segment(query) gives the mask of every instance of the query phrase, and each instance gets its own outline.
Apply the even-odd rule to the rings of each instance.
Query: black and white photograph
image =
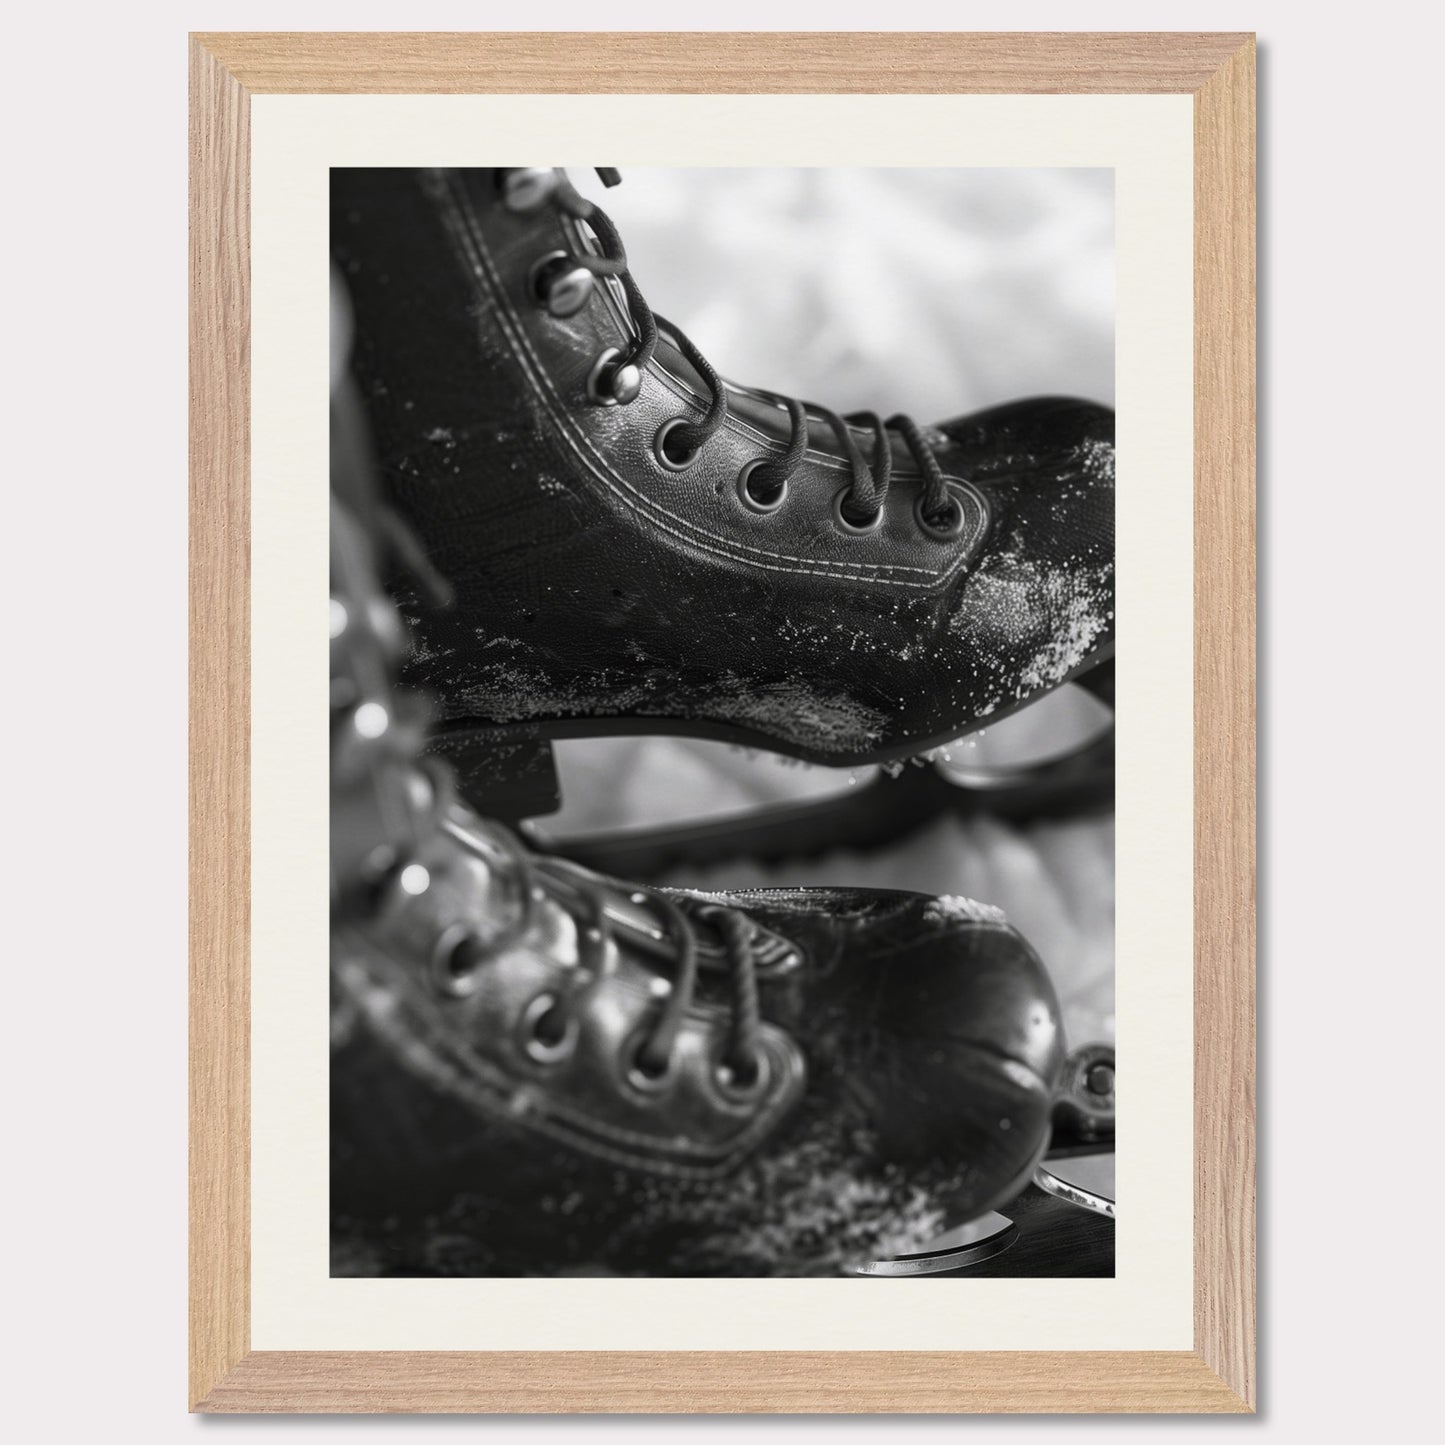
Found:
[[[333,168],[330,173],[330,1266],[332,1277],[1110,1277],[1114,1275],[1115,173],[1105,168],[897,168]]]

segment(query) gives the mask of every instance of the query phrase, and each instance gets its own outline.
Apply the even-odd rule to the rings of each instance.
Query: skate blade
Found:
[[[1052,1158],[1036,1168],[1033,1180],[1035,1187],[1065,1202],[1112,1219],[1116,1219],[1115,1184],[1115,1154],[1109,1151]]]
[[[722,823],[745,828],[751,819],[810,806],[826,807],[870,791],[881,775],[899,782],[916,770],[933,773],[954,788],[1004,792],[1055,780],[1066,767],[1077,773],[1081,756],[1094,765],[1104,739],[1111,741],[1112,712],[1082,686],[1070,686],[1047,695],[1001,722],[905,760],[873,765],[832,767],[723,742],[664,734],[553,740],[552,745],[561,782],[562,807],[548,816],[547,831],[580,846],[603,836],[658,829],[691,831]],[[948,788],[937,788],[941,807]]]
[[[925,1251],[871,1259],[855,1267],[853,1274],[862,1277],[897,1278],[919,1277],[952,1272],[975,1264],[1003,1253],[1015,1243],[1019,1234],[1018,1226],[1002,1215],[991,1212],[936,1237]]]

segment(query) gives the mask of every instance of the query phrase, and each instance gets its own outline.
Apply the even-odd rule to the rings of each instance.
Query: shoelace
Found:
[[[509,830],[493,822],[471,819],[464,824],[451,820],[455,794],[451,770],[438,758],[421,758],[414,766],[425,784],[418,833],[441,827],[494,871],[506,874],[520,902],[515,918],[501,934],[484,941],[471,933],[449,947],[441,982],[451,993],[467,993],[485,966],[523,938],[535,923],[537,905],[547,898],[565,910],[576,922],[579,945],[578,986],[557,992],[529,1021],[542,1055],[565,1050],[576,1035],[577,1021],[588,988],[607,975],[614,924],[607,911],[608,881],[567,860],[531,853]],[[678,1038],[696,994],[699,977],[699,942],[695,924],[675,901],[653,891],[630,893],[630,902],[653,912],[674,948],[675,970],[671,979],[659,978],[666,989],[665,999],[630,1061],[636,1082],[652,1085],[667,1078]],[[727,1082],[746,1090],[759,1076],[759,1003],[752,921],[741,911],[711,904],[696,909],[698,918],[714,928],[722,942],[730,994],[729,1025],[721,1059]],[[407,864],[401,859],[391,872],[396,876]]]
[[[763,456],[746,468],[740,483],[759,510],[775,510],[808,451],[810,412],[827,424],[846,455],[853,480],[835,505],[835,517],[848,532],[868,532],[878,525],[892,481],[891,430],[900,434],[924,478],[917,513],[923,524],[942,536],[954,536],[962,529],[963,510],[950,493],[941,468],[916,421],[901,413],[884,420],[874,411],[860,411],[844,417],[824,407],[761,390],[756,393],[788,411],[790,435],[782,457]],[[676,419],[659,434],[659,456],[677,470],[687,466],[728,419],[727,386],[685,333],[653,312],[632,275],[620,234],[608,215],[579,192],[563,174],[549,193],[548,202],[592,231],[602,252],[568,256],[567,263],[600,278],[616,279],[624,291],[636,335],[629,347],[608,364],[602,385],[630,366],[644,371],[656,351],[662,328],[700,375],[711,396],[707,413],[700,421]],[[870,430],[873,440],[871,465],[862,455],[851,426]],[[618,170],[597,167],[598,176],[608,188],[621,182]]]

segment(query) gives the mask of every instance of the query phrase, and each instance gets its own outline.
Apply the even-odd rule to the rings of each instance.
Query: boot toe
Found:
[[[964,1213],[986,1210],[1021,1188],[1047,1143],[1053,1100],[1065,1056],[1060,1004],[1044,965],[1022,937],[1005,924],[969,922],[936,929],[889,962],[874,1024],[889,1041],[880,1073],[886,1093],[884,1132],[887,1152],[896,1157],[955,1161],[963,1166],[961,1209]],[[938,899],[931,906],[935,915],[950,902]]]
[[[946,423],[938,430],[946,440],[940,458],[948,472],[967,477],[986,500],[990,515],[989,537],[953,597],[946,628],[977,722],[1009,711],[1111,655],[1114,631],[1114,415],[1108,407],[1069,398],[1045,398],[1014,403]]]

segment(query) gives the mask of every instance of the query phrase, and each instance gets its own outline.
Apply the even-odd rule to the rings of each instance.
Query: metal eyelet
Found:
[[[686,424],[688,419],[684,417],[676,417],[663,424],[656,433],[654,440],[654,453],[659,464],[669,471],[678,472],[688,469],[696,460],[701,448],[695,448],[682,460],[675,459],[667,453],[667,439],[678,428]]]
[[[423,864],[414,860],[406,863],[396,871],[395,878],[396,886],[403,895],[413,898],[422,896],[430,889],[432,880],[430,870]]]
[[[964,508],[958,498],[950,493],[949,500],[951,511],[951,520],[943,526],[929,520],[924,510],[925,498],[921,495],[914,500],[914,516],[919,527],[929,536],[938,540],[953,540],[963,533],[965,522]]]
[[[759,467],[767,464],[769,458],[757,458],[747,464],[738,475],[736,486],[739,499],[748,510],[758,514],[765,515],[776,511],[783,505],[790,487],[786,477],[778,488],[772,500],[766,502],[756,497],[749,488],[749,479]]]
[[[523,1048],[529,1058],[538,1064],[551,1065],[561,1062],[575,1050],[580,1030],[576,1016],[567,1016],[560,1038],[553,1040],[547,1039],[538,1032],[538,1026],[560,1004],[556,994],[543,993],[534,998],[524,1010],[520,1020]]]
[[[562,319],[572,316],[582,309],[590,299],[594,288],[594,279],[591,272],[576,263],[575,258],[566,251],[559,250],[548,253],[533,265],[528,274],[527,290],[533,301],[554,317]]]
[[[741,1082],[727,1064],[720,1060],[714,1065],[713,1076],[716,1086],[727,1098],[740,1102],[752,1100],[764,1093],[770,1080],[770,1066],[767,1054],[760,1047],[755,1054],[755,1066],[751,1078]]]
[[[479,984],[481,967],[486,959],[487,951],[473,930],[467,924],[453,924],[443,931],[433,949],[431,959],[432,981],[440,993],[453,998],[465,998],[475,992]]]
[[[667,1066],[661,1073],[651,1073],[641,1067],[640,1059],[644,1038],[639,1038],[635,1046],[631,1049],[626,1074],[626,1079],[630,1087],[638,1092],[646,1094],[656,1094],[670,1087],[675,1073],[671,1058]]]
[[[383,704],[374,700],[361,702],[355,709],[352,716],[352,725],[357,734],[368,741],[378,739],[386,733],[391,723],[390,715]]]
[[[626,405],[635,400],[641,389],[641,374],[639,369],[631,363],[620,366],[616,365],[623,353],[617,348],[608,347],[599,355],[588,376],[587,391],[590,400],[599,406]]]
[[[856,524],[848,520],[843,511],[843,504],[852,492],[851,485],[841,489],[835,494],[832,505],[832,514],[835,525],[842,531],[851,535],[866,535],[876,530],[881,524],[883,513],[881,506],[871,520],[864,524]]]

